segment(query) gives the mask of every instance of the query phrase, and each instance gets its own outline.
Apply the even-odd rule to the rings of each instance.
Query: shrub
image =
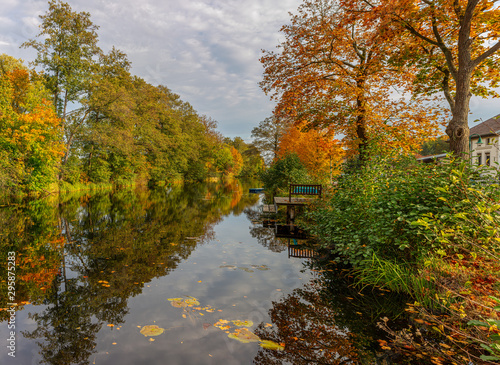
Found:
[[[264,188],[273,195],[288,192],[288,187],[290,183],[307,183],[311,181],[306,169],[301,162],[297,154],[293,153],[285,156],[276,160],[268,169],[261,173],[260,178],[264,184]]]
[[[371,160],[364,168],[341,177],[326,203],[309,213],[314,222],[313,232],[322,239],[323,245],[329,248],[340,260],[358,267],[369,263],[374,253],[382,260],[396,261],[401,264],[412,264],[424,261],[429,254],[444,254],[464,250],[481,249],[481,245],[497,243],[498,232],[492,226],[492,221],[499,218],[500,191],[497,184],[479,184],[488,175],[490,181],[498,181],[498,177],[491,177],[494,171],[476,170],[465,161],[446,160],[438,164],[419,164],[409,158],[387,159]]]

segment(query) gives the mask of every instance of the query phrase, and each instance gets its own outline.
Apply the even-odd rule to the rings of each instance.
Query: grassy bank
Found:
[[[378,286],[410,295],[415,300],[408,308],[412,322],[411,329],[397,333],[391,330],[390,321],[382,321],[381,325],[393,336],[393,343],[382,343],[382,348],[401,351],[408,355],[408,363],[483,363],[500,360],[499,312],[500,306],[500,210],[499,175],[497,171],[473,168],[465,161],[446,160],[437,165],[417,164],[414,159],[396,157],[372,160],[364,167],[343,175],[326,198],[315,206],[308,216],[313,226],[312,231],[337,261],[351,265],[360,286]]]

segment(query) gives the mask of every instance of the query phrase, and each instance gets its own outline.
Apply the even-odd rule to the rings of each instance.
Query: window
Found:
[[[483,154],[479,153],[477,155],[477,164],[480,165],[482,164],[482,155]]]
[[[485,154],[485,164],[488,166],[490,166],[490,153],[488,152],[486,153]]]

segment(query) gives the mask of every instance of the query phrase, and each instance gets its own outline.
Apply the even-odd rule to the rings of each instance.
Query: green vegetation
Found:
[[[441,164],[417,164],[413,158],[386,157],[371,159],[366,165],[341,176],[328,197],[312,209],[308,216],[313,222],[312,231],[338,262],[351,265],[359,286],[377,286],[412,296],[416,302],[409,309],[414,315],[415,326],[407,331],[396,333],[385,322],[384,327],[394,335],[393,347],[418,358],[453,360],[469,358],[479,361],[487,356],[498,356],[498,330],[497,326],[498,306],[490,297],[498,297],[500,286],[499,262],[500,240],[500,191],[498,183],[500,175],[497,170],[479,169],[463,161],[444,160]],[[488,355],[481,351],[486,346],[490,349]],[[480,322],[488,325],[473,326]]]
[[[95,186],[121,186],[142,183],[154,186],[177,181],[202,181],[212,177],[245,175],[255,177],[264,164],[254,147],[237,138],[227,141],[216,130],[217,122],[196,112],[193,107],[164,85],[155,86],[130,73],[131,65],[124,53],[114,48],[106,53],[98,47],[98,27],[92,23],[89,12],[73,12],[68,4],[57,0],[50,0],[48,12],[41,16],[40,34],[22,45],[37,50],[37,56],[33,63],[41,72],[30,70],[20,61],[6,55],[0,55],[0,188],[8,196],[72,190]]]
[[[288,193],[288,187],[290,183],[306,183],[310,181],[307,171],[301,162],[297,154],[293,153],[285,156],[274,161],[270,167],[261,174],[260,178],[262,181],[266,190],[273,196],[280,194]]]

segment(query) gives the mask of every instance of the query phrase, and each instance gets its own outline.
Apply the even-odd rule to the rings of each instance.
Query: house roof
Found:
[[[447,156],[447,153],[443,153],[443,154],[432,155],[416,157],[417,161],[422,161],[426,162],[428,161],[437,160],[443,158]]]
[[[471,128],[470,129],[470,135],[477,134],[481,136],[490,135],[497,135],[500,130],[500,115],[491,118]]]

